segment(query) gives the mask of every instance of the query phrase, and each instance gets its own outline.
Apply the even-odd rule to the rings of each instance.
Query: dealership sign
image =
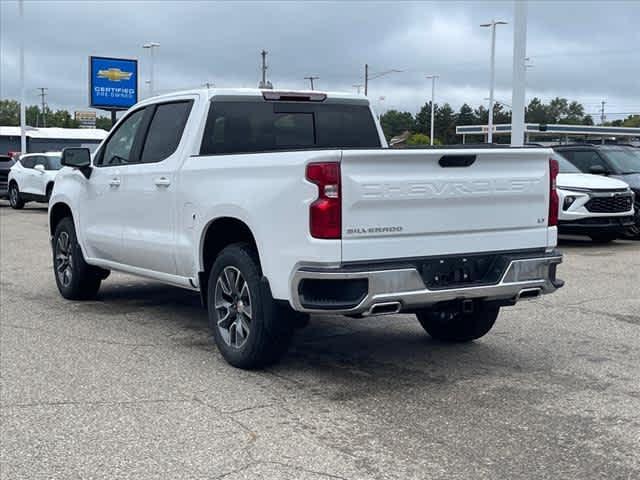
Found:
[[[137,60],[129,59],[122,59],[91,56],[89,60],[89,77],[90,107],[106,110],[125,110],[137,103],[138,95],[138,77]]]

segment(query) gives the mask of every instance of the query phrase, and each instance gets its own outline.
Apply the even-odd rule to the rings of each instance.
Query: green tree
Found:
[[[400,112],[396,110],[390,110],[381,116],[380,120],[383,131],[387,139],[389,139],[402,133],[405,131],[410,131],[414,128],[415,120],[410,112]]]
[[[436,108],[434,121],[435,125],[434,133],[435,139],[439,140],[444,144],[450,144],[457,143],[457,138],[455,130],[456,124],[456,116],[453,110],[449,104],[445,103],[440,108]]]
[[[409,145],[415,146],[420,145],[430,145],[430,138],[428,135],[421,133],[414,133],[408,138],[407,143]]]
[[[636,128],[640,128],[640,114],[635,114],[637,115],[631,115],[626,118],[623,122],[623,126],[627,127]]]
[[[546,105],[538,98],[534,97],[529,103],[525,111],[525,121],[529,123],[538,123],[540,124],[553,123],[548,121],[548,109]]]
[[[18,101],[12,100],[0,100],[0,125],[5,126],[19,126],[19,117],[20,105]]]
[[[112,125],[110,117],[102,116],[100,116],[96,118],[96,128],[98,129],[102,129],[108,131],[110,131]]]
[[[415,120],[415,125],[414,130],[420,133],[430,134],[431,116],[431,102],[429,101],[424,104],[416,115]],[[438,108],[438,104],[435,104],[436,112]]]
[[[466,125],[474,125],[476,117],[475,117],[473,109],[467,104],[465,102],[460,108],[457,114],[457,126]]]
[[[479,107],[474,110],[474,124],[477,125],[487,125],[488,123],[488,109],[486,108],[482,105],[479,106]]]
[[[499,103],[495,103],[493,110],[493,125],[500,124],[506,124],[511,123],[511,110],[505,110],[503,105]]]

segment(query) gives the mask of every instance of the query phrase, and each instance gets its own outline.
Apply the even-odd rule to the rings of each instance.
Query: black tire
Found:
[[[609,243],[617,239],[618,238],[618,234],[605,233],[599,233],[597,234],[591,234],[590,237],[591,238],[593,242],[603,244]]]
[[[45,194],[46,199],[46,203],[49,203],[51,196],[53,188],[53,183],[51,183],[47,185],[46,190],[46,196]]]
[[[23,209],[25,202],[21,197],[17,183],[13,182],[9,185],[9,198],[10,206],[14,209]]]
[[[74,224],[71,217],[65,217],[57,224],[52,244],[54,277],[59,291],[64,298],[72,300],[82,300],[95,298],[102,280],[108,275],[108,271],[88,265],[85,260],[77,240]]]
[[[210,272],[207,288],[207,300],[209,324],[214,341],[225,360],[234,367],[245,369],[254,369],[263,367],[277,362],[288,349],[294,328],[294,322],[286,310],[278,307],[272,297],[267,283],[263,280],[258,258],[254,249],[247,244],[238,243],[230,245],[223,249],[215,260]]]
[[[437,310],[425,310],[416,313],[419,322],[429,335],[435,339],[450,342],[468,342],[479,338],[487,334],[493,326],[499,313],[499,307],[492,307],[488,306],[484,303],[476,303],[472,313],[464,313],[460,310],[459,306],[453,305],[449,308],[445,308]]]

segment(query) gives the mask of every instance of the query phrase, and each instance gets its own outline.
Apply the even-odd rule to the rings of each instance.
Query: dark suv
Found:
[[[584,173],[610,176],[626,182],[635,193],[635,225],[629,229],[629,235],[635,238],[640,238],[640,149],[631,146],[619,145],[570,144],[566,145],[553,146],[554,150],[559,153]]]
[[[4,198],[8,198],[8,175],[11,168],[15,163],[11,156],[5,155],[0,155],[0,199]]]

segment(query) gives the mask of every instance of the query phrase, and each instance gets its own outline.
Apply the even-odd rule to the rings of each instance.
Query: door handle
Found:
[[[109,181],[109,185],[113,187],[119,187],[121,183],[121,181],[119,178],[115,177]]]
[[[164,176],[160,176],[162,177],[156,177],[154,180],[155,185],[160,187],[161,186],[165,187],[171,185],[171,181],[168,177]]]

